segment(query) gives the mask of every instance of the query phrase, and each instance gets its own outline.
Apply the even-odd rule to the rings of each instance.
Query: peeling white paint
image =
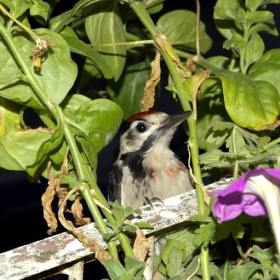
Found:
[[[85,257],[93,256],[93,252],[86,248],[72,235],[65,232],[15,249],[4,253],[0,254],[0,280],[17,280],[44,272],[45,271],[56,268],[58,272],[61,271],[60,266],[75,261],[80,260]],[[163,228],[167,228],[186,220],[192,215],[197,214],[197,204],[195,191],[191,191],[184,194],[171,198],[166,199],[161,207],[154,205],[154,207],[148,206],[142,207],[143,211],[140,218],[133,219],[133,222],[146,221],[154,225],[154,230],[145,230],[144,233],[149,233],[156,232]],[[89,239],[93,238],[106,249],[106,245],[98,230],[94,227],[93,223],[80,228]],[[225,187],[230,183],[232,179],[227,179],[223,181],[206,186],[211,191]],[[70,268],[67,273],[72,270]]]

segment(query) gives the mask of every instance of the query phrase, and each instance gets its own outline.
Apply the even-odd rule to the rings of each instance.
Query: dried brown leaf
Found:
[[[193,87],[193,98],[197,98],[195,97],[198,95],[199,89],[201,85],[205,80],[206,79],[210,76],[210,72],[209,70],[205,70],[196,75],[196,79]]]
[[[46,221],[49,228],[47,232],[49,235],[56,231],[58,225],[56,217],[53,211],[51,206],[53,199],[55,195],[55,189],[54,176],[51,174],[50,169],[50,162],[49,162],[47,167],[48,171],[48,175],[49,179],[48,186],[43,194],[41,198],[43,209],[43,214],[44,218]]]
[[[41,58],[46,51],[48,47],[49,46],[53,46],[53,45],[50,39],[44,37],[40,37],[40,38],[36,40],[36,46],[35,48],[31,48],[30,50],[33,54],[33,63],[34,67],[38,69],[41,68]]]
[[[177,71],[179,74],[182,80],[183,81],[189,77],[191,76],[191,74],[189,70],[185,67],[183,65],[180,60],[180,59],[172,47],[172,46],[168,41],[167,37],[162,34],[159,31],[154,38],[155,42],[156,42],[163,52],[167,53],[171,59],[172,59],[175,64]]]
[[[161,72],[160,63],[160,53],[157,49],[155,59],[152,61],[151,66],[152,70],[151,73],[150,78],[147,82],[144,91],[144,95],[141,101],[143,105],[143,109],[141,110],[142,112],[147,111],[154,106],[155,96],[155,88],[158,83],[159,83],[160,79]]]
[[[189,71],[193,73],[194,71],[195,73],[196,68],[196,64],[195,64],[193,59],[194,57],[195,56],[191,56],[187,59],[186,63],[186,67]]]
[[[78,225],[83,225],[91,223],[91,219],[89,218],[84,218],[83,215],[83,207],[81,203],[80,202],[80,196],[77,194],[74,202],[71,207],[71,211],[75,220],[75,224]]]
[[[149,251],[151,247],[151,245],[149,241],[141,230],[141,229],[136,226],[135,224],[128,220],[125,220],[125,223],[136,227],[136,237],[133,246],[133,252],[135,256],[138,260],[144,261],[146,258],[147,254]]]
[[[57,192],[59,199],[58,205],[61,206],[62,202],[67,195],[68,191],[66,185],[60,185],[60,179],[68,175],[68,168],[67,170],[68,161],[67,156],[69,151],[69,147],[68,147],[65,154],[63,162],[61,167],[62,173],[54,176],[51,172],[51,162],[49,162],[47,166],[48,178],[48,186],[45,192],[42,196],[41,201],[42,199],[43,213],[44,219],[46,220],[47,224],[50,229],[46,233],[51,234],[56,231],[58,225],[56,217],[52,210],[52,206],[51,205],[54,197]],[[70,210],[66,210],[66,204],[65,207],[64,211],[70,212]]]
[[[95,258],[101,261],[108,259],[111,259],[112,257],[109,252],[104,249],[100,244],[93,239],[89,239],[85,236],[83,234],[82,230],[76,228],[71,221],[66,220],[64,216],[64,212],[63,210],[68,199],[71,195],[80,190],[79,186],[69,192],[68,194],[65,198],[58,212],[58,217],[62,225],[67,229],[71,231],[84,246],[95,252]]]

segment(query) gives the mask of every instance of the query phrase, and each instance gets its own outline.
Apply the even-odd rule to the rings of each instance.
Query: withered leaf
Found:
[[[49,229],[47,232],[49,235],[56,231],[58,225],[56,217],[52,210],[51,204],[55,195],[55,188],[54,183],[51,177],[52,176],[50,173],[49,180],[49,184],[41,198],[43,209],[43,214],[44,218],[46,221],[49,228]]]
[[[36,40],[36,46],[35,48],[31,48],[30,50],[33,54],[33,63],[34,67],[38,69],[41,68],[41,58],[46,51],[48,47],[49,46],[53,46],[53,45],[50,39],[44,37],[40,37],[40,38]]]
[[[64,208],[67,201],[70,196],[78,191],[79,191],[80,187],[78,186],[69,192],[62,203],[61,207],[59,209],[58,213],[58,217],[61,223],[64,227],[72,232],[84,246],[95,252],[95,258],[101,261],[108,259],[111,259],[112,257],[109,252],[104,249],[100,244],[93,239],[89,239],[83,234],[82,230],[76,228],[71,221],[66,220],[63,213],[64,213]]]
[[[190,56],[187,60],[186,64],[186,68],[191,72],[193,72],[191,73],[195,72],[196,68],[196,64],[194,63],[194,59],[193,61],[194,56]]]
[[[155,41],[164,53],[167,53],[171,59],[172,59],[175,64],[177,71],[179,74],[182,80],[183,81],[189,77],[191,76],[191,74],[189,70],[185,67],[183,65],[180,60],[180,59],[174,50],[171,45],[168,41],[167,37],[162,34],[159,31],[154,38]]]
[[[136,227],[136,237],[133,246],[133,252],[136,258],[137,259],[143,261],[146,259],[146,256],[149,251],[151,247],[151,245],[149,241],[141,230],[140,228],[139,228],[129,220],[125,220],[125,223],[133,226]]]
[[[71,207],[71,211],[73,216],[75,220],[75,224],[78,225],[83,225],[91,223],[91,219],[89,218],[84,218],[83,215],[83,207],[80,201],[80,198],[78,194],[77,194],[74,202]]]
[[[152,61],[151,66],[152,70],[151,73],[150,78],[147,82],[144,91],[144,95],[141,101],[143,105],[143,109],[141,111],[143,112],[148,110],[154,106],[155,96],[155,88],[158,83],[159,83],[160,79],[161,72],[160,63],[160,53],[157,49],[155,59]]]

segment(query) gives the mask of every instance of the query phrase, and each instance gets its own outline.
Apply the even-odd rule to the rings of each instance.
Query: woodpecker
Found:
[[[169,115],[165,113],[157,111],[148,111],[136,114],[127,119],[121,126],[120,149],[118,157],[111,170],[109,175],[108,196],[110,201],[118,200],[121,206],[131,206],[137,209],[145,204],[143,202],[145,198],[151,199],[156,198],[162,200],[185,192],[193,189],[193,182],[186,167],[170,149],[170,142],[178,126],[190,115],[190,111],[175,115]]]

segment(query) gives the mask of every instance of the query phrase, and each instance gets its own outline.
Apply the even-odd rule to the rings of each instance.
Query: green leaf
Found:
[[[200,155],[200,164],[204,165],[204,168],[211,167],[215,167],[219,168],[224,167],[231,167],[233,166],[235,161],[236,161],[236,157],[232,158],[234,159],[222,158],[222,157],[225,153],[220,150],[216,149],[214,149],[210,151]]]
[[[112,241],[112,238],[117,237],[117,234],[115,233],[105,233],[104,235],[103,233],[103,238],[107,241]]]
[[[86,18],[85,22],[85,26],[86,32],[91,44],[97,44],[126,42],[125,32],[119,13],[118,5],[118,1],[114,0],[106,0],[98,3],[95,8],[94,14]],[[110,66],[114,76],[114,80],[118,81],[124,68],[126,60],[126,46],[114,45],[115,46],[99,47],[94,47],[95,50],[102,54],[109,66]],[[103,29],[106,28],[106,31]]]
[[[251,68],[249,72],[249,76],[255,81],[264,81],[268,82],[274,86],[278,92],[278,93],[280,97],[280,78],[279,80],[280,74],[280,49],[274,49],[276,50],[271,50],[265,53]]]
[[[123,230],[122,231],[134,234],[136,231],[136,227],[131,225],[125,224],[124,224],[119,228]]]
[[[89,59],[92,63],[96,67],[101,71],[105,78],[109,79],[113,77],[113,74],[111,69],[106,61],[101,54],[98,53],[98,52],[88,45],[84,43],[84,42],[73,36],[65,36],[64,33],[61,33],[62,36],[67,43],[69,47],[71,52],[79,54]]]
[[[240,1],[238,0],[218,0],[216,3],[214,10],[214,19],[216,26],[218,30],[226,39],[231,40],[232,36],[232,34],[238,32],[238,30],[242,30],[241,24],[236,21],[238,20],[231,20],[233,19],[228,17],[230,16],[224,17],[226,16],[224,15],[219,16],[216,11],[221,12],[219,11],[223,11],[226,13],[230,13],[225,11],[236,11],[236,8],[240,6]],[[232,17],[236,18],[236,12],[234,12],[234,16],[232,12],[231,14],[231,18]]]
[[[36,160],[27,166],[26,169],[29,175],[33,177],[36,173],[38,169],[43,162],[48,157],[49,153],[59,146],[61,143],[63,139],[63,127],[62,125],[59,121],[56,129],[55,129],[50,138],[45,140],[41,142],[41,144],[38,148],[36,155]],[[40,142],[40,140],[36,139],[36,136],[31,134],[27,140],[26,138],[27,141],[34,142]]]
[[[196,47],[196,32],[194,27],[196,22],[196,15],[194,12],[186,10],[177,10],[166,13],[160,17],[156,24],[160,32],[167,36],[168,40],[173,47],[178,47],[183,48],[189,50],[195,51]],[[205,27],[204,23],[200,22],[199,34],[200,50],[202,53],[206,53],[210,48],[212,44],[212,41],[205,31]]]
[[[246,228],[242,225],[238,219],[234,220],[217,224],[217,229],[215,233],[211,236],[210,240],[211,244],[213,244],[223,239],[226,239],[231,233],[233,237],[234,238],[242,238],[245,233]]]
[[[277,122],[279,111],[278,103],[280,102],[280,98],[278,93],[274,86],[265,81],[254,81],[249,77],[240,73],[234,73],[223,70],[217,70],[215,73],[216,77],[220,79],[222,83],[223,92],[226,110],[231,118],[237,125],[254,130],[262,130],[267,129],[272,126]]]
[[[78,135],[76,137],[77,141],[82,145],[83,150],[85,153],[93,171],[96,172],[97,164],[97,152],[96,152],[94,144],[90,138],[82,131],[80,131]]]
[[[69,24],[73,19],[74,15],[80,10],[86,7],[90,4],[93,4],[103,0],[79,0],[72,9],[55,17],[50,20],[49,24],[49,28],[53,31],[58,33],[63,29],[65,25]]]
[[[260,268],[260,265],[257,264],[252,262],[248,262],[243,265],[238,267],[236,267],[230,270],[227,276],[227,280],[233,280],[240,279],[245,280],[252,279],[251,277],[256,271],[256,270]]]
[[[68,46],[61,36],[47,29],[38,29],[33,31],[39,36],[42,36],[48,38],[54,46],[49,48],[42,57],[42,68],[37,70],[33,67],[32,58],[32,53],[30,52],[30,48],[34,48],[34,43],[26,32],[18,31],[13,32],[14,40],[26,63],[30,69],[33,69],[33,74],[35,78],[47,95],[54,102],[58,104],[63,100],[72,86],[77,75],[77,67],[71,58]],[[1,54],[0,63],[0,86],[1,88],[0,95],[6,98],[31,107],[40,109],[45,108],[38,98],[30,84],[21,78],[21,70],[3,40],[0,43],[0,50]]]
[[[3,144],[7,140],[5,140],[11,131],[17,130],[21,129],[20,116],[20,111],[21,109],[19,105],[10,101],[0,97],[0,114],[1,118],[0,125],[0,167],[9,170],[25,170],[18,162],[17,157],[13,155],[12,151],[7,150]]]
[[[262,264],[272,264],[275,260],[276,249],[275,246],[269,247],[271,248],[261,249],[259,246],[255,245],[253,247],[253,252],[247,255],[249,256],[256,259]]]
[[[72,134],[83,135],[83,132],[89,138],[90,138],[95,148],[97,154],[103,148],[112,140],[116,133],[121,123],[122,119],[122,111],[120,107],[112,101],[105,99],[101,99],[91,100],[86,97],[76,94],[66,98],[61,105],[63,110],[66,122],[69,124]],[[80,133],[82,130],[82,134]]]
[[[277,36],[278,36],[278,32],[274,25],[263,23],[258,23],[254,25],[253,25],[249,31],[248,34],[248,36],[250,36],[255,33],[258,32],[266,32],[272,35]]]
[[[46,22],[48,18],[48,12],[50,8],[50,5],[47,3],[41,0],[32,0],[33,4],[30,8],[30,15],[33,16],[39,16],[43,18],[44,20],[44,22]]]
[[[142,279],[143,274],[144,272],[145,266],[145,262],[137,260],[126,255],[125,258],[125,269],[127,273],[133,276],[133,279],[138,280]]]
[[[248,67],[253,63],[257,61],[262,55],[265,49],[265,47],[262,38],[256,33],[254,33],[251,37],[245,48],[245,53],[244,57],[246,62],[246,67]]]
[[[101,79],[103,76],[100,70],[96,67],[94,63],[87,58],[85,61],[81,76],[79,84],[79,88],[83,88],[85,86],[94,78],[96,78]]]
[[[272,12],[268,11],[255,11],[247,13],[246,20],[246,24],[248,27],[255,23],[263,23],[274,24],[274,20],[273,18],[274,16]]]
[[[124,118],[126,119],[130,116],[134,114],[139,112],[143,107],[141,100],[143,96],[146,83],[149,79],[151,70],[149,61],[145,61],[126,67],[119,81],[115,82],[111,80],[108,83],[107,90],[113,101],[120,105],[124,112]]]
[[[166,235],[166,239],[177,240],[181,241],[184,245],[185,247],[186,257],[184,261],[185,262],[187,262],[191,260],[196,252],[198,248],[197,247],[193,245],[193,240],[196,235],[194,232],[198,227],[197,223],[196,225],[190,226],[189,225],[186,229],[177,231],[168,235]]]
[[[217,229],[217,224],[213,222],[210,223],[200,228],[195,231],[198,235],[194,237],[193,244],[195,246],[200,247],[198,246],[202,246],[206,247],[210,240],[212,236],[213,236]]]
[[[110,277],[110,279],[115,280],[123,279],[122,278],[125,273],[125,270],[121,263],[115,260],[111,259],[108,259],[101,262],[102,264],[106,269]]]
[[[199,222],[208,223],[213,221],[214,220],[210,217],[206,217],[202,215],[195,215],[191,216],[188,220],[189,221],[195,222]]]
[[[166,264],[166,268],[168,276],[171,277],[177,275],[180,270],[182,264],[183,258],[183,252],[175,247],[173,247],[170,251],[168,257],[168,263]]]
[[[131,206],[126,207],[120,206],[117,200],[113,202],[109,202],[109,203],[111,206],[112,215],[113,215],[116,221],[115,227],[118,228],[124,226],[125,226],[128,224],[123,224],[126,219],[134,212],[139,214],[139,210],[142,211],[139,209],[134,210]],[[129,232],[130,231],[135,232],[135,228],[133,225],[133,229],[128,227],[126,228],[123,229],[128,229]]]
[[[29,169],[28,172],[33,177],[35,170],[31,170],[27,167],[37,162],[38,157],[37,154],[42,155],[42,151],[38,151],[42,145],[50,140],[52,136],[50,132],[46,129],[39,129],[37,130],[13,130],[1,137],[0,142],[0,150],[4,151],[4,153],[1,153],[1,157],[5,157],[3,161],[2,159],[0,165],[3,168],[10,170],[24,170]]]
[[[185,249],[185,245],[182,241],[173,239],[167,239],[166,243],[163,250],[162,251],[160,255],[162,260],[165,264],[166,266],[169,261],[169,255],[172,248],[178,248],[176,249],[180,250],[184,252],[183,260],[185,258],[186,254]]]
[[[136,222],[138,223],[134,223],[138,228],[143,229],[154,229],[154,226],[146,222]]]
[[[214,280],[215,279],[217,278],[214,278],[215,274],[216,276],[218,272],[219,274],[219,267],[216,266],[214,262],[209,262],[209,272],[212,279],[212,276]],[[197,275],[202,275],[202,270],[200,265],[199,268],[197,272]]]
[[[222,95],[219,94],[207,93],[199,96],[198,101],[199,103],[197,116],[197,131],[199,138],[199,148],[208,151],[219,148],[222,145],[224,136],[219,133],[209,133],[209,127],[214,124],[229,120],[229,117],[225,109]]]
[[[15,0],[11,2],[13,2],[13,8],[11,10],[11,15],[16,18],[19,18],[26,10],[30,8],[31,4],[32,3],[28,3],[28,1],[22,0]],[[9,1],[4,1],[4,5],[5,4]],[[7,5],[9,8],[10,6],[12,7],[11,5]],[[3,1],[1,0],[1,4]]]
[[[246,8],[252,11],[258,10],[257,9],[258,7],[262,5],[263,0],[246,0],[245,3]]]

